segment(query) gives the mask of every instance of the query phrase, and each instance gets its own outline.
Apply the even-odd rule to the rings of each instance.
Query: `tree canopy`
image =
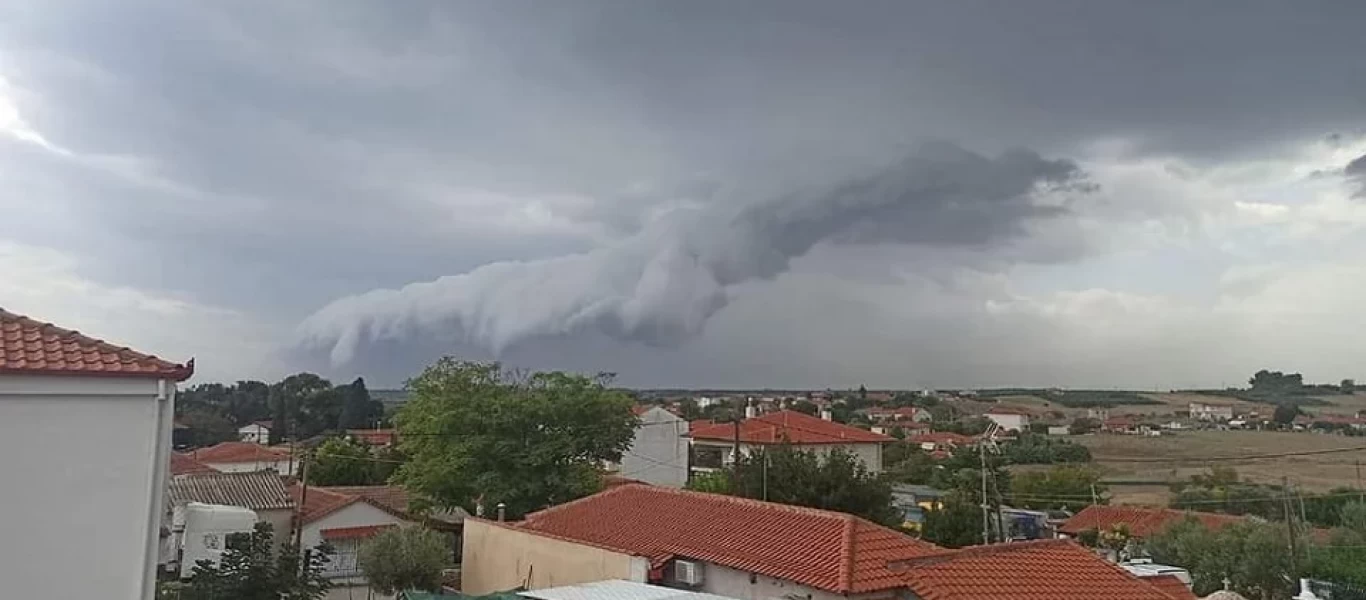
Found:
[[[869,471],[856,455],[837,448],[823,454],[800,450],[784,444],[770,447],[756,454],[742,458],[739,464],[707,477],[695,479],[691,489],[758,499],[787,504],[838,511],[856,515],[887,526],[898,526],[904,521],[900,511],[894,506],[891,485],[887,480]]]
[[[963,493],[957,491],[947,495],[942,501],[940,508],[926,511],[921,531],[922,538],[938,545],[950,548],[957,548],[982,543],[982,509],[974,500]]]
[[[1016,506],[1033,509],[1061,508],[1075,511],[1093,503],[1093,495],[1102,503],[1106,502],[1105,494],[1108,488],[1100,482],[1100,474],[1090,467],[1077,465],[1060,465],[1045,471],[1035,471],[1018,474],[1013,477],[1010,487],[1010,498]]]
[[[1225,579],[1234,591],[1252,599],[1277,600],[1290,597],[1298,588],[1297,581],[1300,574],[1293,569],[1294,560],[1287,551],[1287,540],[1284,527],[1279,524],[1250,521],[1230,525],[1213,532],[1193,518],[1188,518],[1147,539],[1145,545],[1155,562],[1184,567],[1191,573],[1194,593],[1203,596],[1223,588]],[[1307,540],[1299,539],[1298,544],[1303,549]]]
[[[440,591],[442,570],[449,564],[451,557],[450,536],[421,526],[405,526],[384,531],[364,543],[359,550],[358,563],[371,588],[383,594],[392,595],[404,590]]]
[[[505,502],[508,515],[514,518],[531,511],[591,494],[600,488],[599,463],[618,460],[631,443],[638,420],[631,411],[631,396],[607,387],[611,376],[590,377],[560,372],[520,373],[504,370],[499,363],[464,362],[446,356],[409,382],[410,399],[395,417],[400,432],[400,448],[409,460],[395,473],[395,480],[443,505],[471,509],[480,497],[489,505]]]
[[[367,444],[342,436],[327,439],[313,451],[307,471],[307,479],[312,485],[329,486],[354,485],[383,485],[402,460],[401,455],[388,449],[375,449]]]

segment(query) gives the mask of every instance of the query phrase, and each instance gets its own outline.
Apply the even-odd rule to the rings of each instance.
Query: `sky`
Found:
[[[51,0],[4,3],[0,18],[0,307],[178,361],[196,357],[198,382],[277,378],[302,369],[394,387],[443,354],[533,369],[614,372],[622,385],[673,387],[899,388],[1041,386],[1165,389],[1235,385],[1262,368],[1302,372],[1308,381],[1366,380],[1366,105],[1366,4],[1238,1],[1115,3],[696,1],[229,2]]]

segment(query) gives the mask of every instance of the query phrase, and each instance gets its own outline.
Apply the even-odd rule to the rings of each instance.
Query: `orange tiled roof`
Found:
[[[372,525],[348,527],[323,529],[319,531],[321,537],[327,540],[357,539],[372,537],[385,530],[396,527],[396,524],[382,524],[378,525]]]
[[[1231,524],[1244,521],[1244,517],[1240,516],[1203,512],[1185,511],[1173,509],[1115,505],[1110,506],[1094,505],[1085,508],[1070,518],[1060,526],[1059,530],[1070,535],[1077,535],[1086,530],[1104,530],[1121,524],[1127,527],[1131,536],[1142,538],[1150,536],[1187,517],[1194,517],[1206,527],[1210,529],[1218,529]]]
[[[80,376],[112,376],[165,378],[182,381],[190,377],[194,370],[193,360],[180,365],[83,335],[78,332],[61,328],[0,309],[0,373],[41,375]]]
[[[1172,596],[1076,544],[1065,540],[1048,540],[973,547],[929,557],[905,561],[893,566],[902,571],[912,592],[921,600],[975,600],[987,598],[998,600],[1172,600]]]
[[[274,462],[288,459],[290,455],[287,451],[250,442],[227,441],[208,448],[193,450],[190,455],[193,459],[203,463],[233,463],[256,462]]]
[[[358,441],[374,446],[390,445],[396,443],[398,435],[396,429],[353,429],[347,430],[347,434]]]
[[[848,514],[654,486],[622,485],[579,500],[530,514],[516,528],[646,557],[658,564],[672,557],[687,557],[794,582],[837,593],[860,593],[904,587],[903,576],[890,570],[887,563],[943,551],[938,547]]]
[[[401,519],[417,521],[421,518],[408,512],[410,496],[406,490],[397,486],[309,486],[305,498],[300,484],[296,483],[289,487],[289,495],[297,503],[301,503],[300,515],[303,523],[311,523],[350,505],[361,501]]]
[[[194,459],[184,454],[177,452],[171,452],[169,462],[169,470],[172,475],[184,475],[202,473],[209,473],[218,472],[217,470]]]
[[[772,444],[788,442],[795,444],[822,444],[877,443],[894,441],[892,437],[811,416],[797,411],[785,410],[743,420],[740,425],[740,441],[751,444]],[[700,424],[690,426],[691,438],[699,439],[731,441],[735,438],[734,423],[720,423]]]

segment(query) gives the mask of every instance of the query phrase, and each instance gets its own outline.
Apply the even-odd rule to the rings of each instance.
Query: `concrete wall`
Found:
[[[280,460],[267,460],[240,462],[204,462],[204,464],[220,471],[229,473],[252,472],[272,469],[281,474],[295,475],[300,463],[296,460],[292,461],[287,458]]]
[[[6,583],[6,597],[108,598],[112,600],[151,599],[160,540],[159,533],[169,451],[175,385],[166,383],[164,399],[158,400],[158,381],[150,379],[0,375],[0,456],[0,480],[5,482],[0,498],[0,539],[9,551],[0,563],[0,579]]]
[[[614,579],[647,582],[649,563],[645,558],[534,534],[471,517],[464,522],[462,577],[462,592],[473,596],[512,589],[525,585],[529,590]]]
[[[688,425],[685,420],[659,407],[654,407],[641,416],[641,425],[637,428],[631,446],[622,458],[620,472],[621,476],[646,482],[655,485],[680,488],[686,485],[688,473]]]
[[[269,443],[270,430],[254,423],[241,427],[238,431],[240,441],[256,443],[264,445]]]

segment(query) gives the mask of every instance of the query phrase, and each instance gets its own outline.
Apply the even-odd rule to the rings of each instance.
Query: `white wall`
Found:
[[[770,600],[788,598],[798,598],[814,600],[849,600],[846,596],[809,587],[789,581],[756,574],[751,584],[751,573],[709,563],[704,566],[704,582],[698,591],[743,600]]]
[[[653,407],[641,416],[641,424],[636,430],[631,446],[622,458],[620,472],[621,476],[646,482],[655,485],[680,488],[686,485],[688,473],[688,425],[686,421],[660,407]]]
[[[481,595],[525,586],[530,590],[616,579],[646,583],[650,562],[645,558],[592,546],[535,534],[471,517],[464,522],[461,579],[462,592],[469,595]]]
[[[793,445],[796,449],[806,452],[813,452],[822,456],[834,449],[838,448],[853,454],[860,459],[871,472],[878,473],[882,471],[882,447],[880,443],[860,443],[856,444],[825,444]],[[732,445],[724,442],[707,440],[698,440],[693,443],[699,446],[706,446],[724,449],[723,458],[724,464],[729,465],[732,461],[731,449]],[[741,451],[748,456],[762,451],[765,445],[756,445],[742,444]],[[712,469],[696,469],[700,471],[706,471]]]
[[[200,462],[219,471],[231,473],[252,472],[272,469],[281,474],[294,475],[299,466],[299,461],[286,458],[278,460],[266,460],[242,462]]]
[[[411,523],[365,502],[356,502],[303,526],[301,541],[304,549],[312,548],[323,541],[321,530],[350,527],[381,525],[405,525]],[[363,577],[349,577],[357,571],[355,553],[359,540],[343,540],[333,544],[338,552],[326,571],[329,575],[347,575],[349,580],[359,583],[364,581]]]
[[[1003,430],[1023,431],[1028,429],[1028,417],[1024,415],[1008,414],[998,414],[988,413],[983,416],[996,423]]]
[[[240,441],[256,443],[264,445],[269,443],[270,430],[257,424],[254,423],[241,427],[238,431]]]
[[[0,496],[0,542],[8,551],[0,565],[0,580],[5,582],[7,597],[150,599],[159,545],[159,532],[169,451],[174,385],[166,385],[166,399],[159,402],[157,380],[126,378],[0,376],[0,457],[0,481],[6,482]]]

